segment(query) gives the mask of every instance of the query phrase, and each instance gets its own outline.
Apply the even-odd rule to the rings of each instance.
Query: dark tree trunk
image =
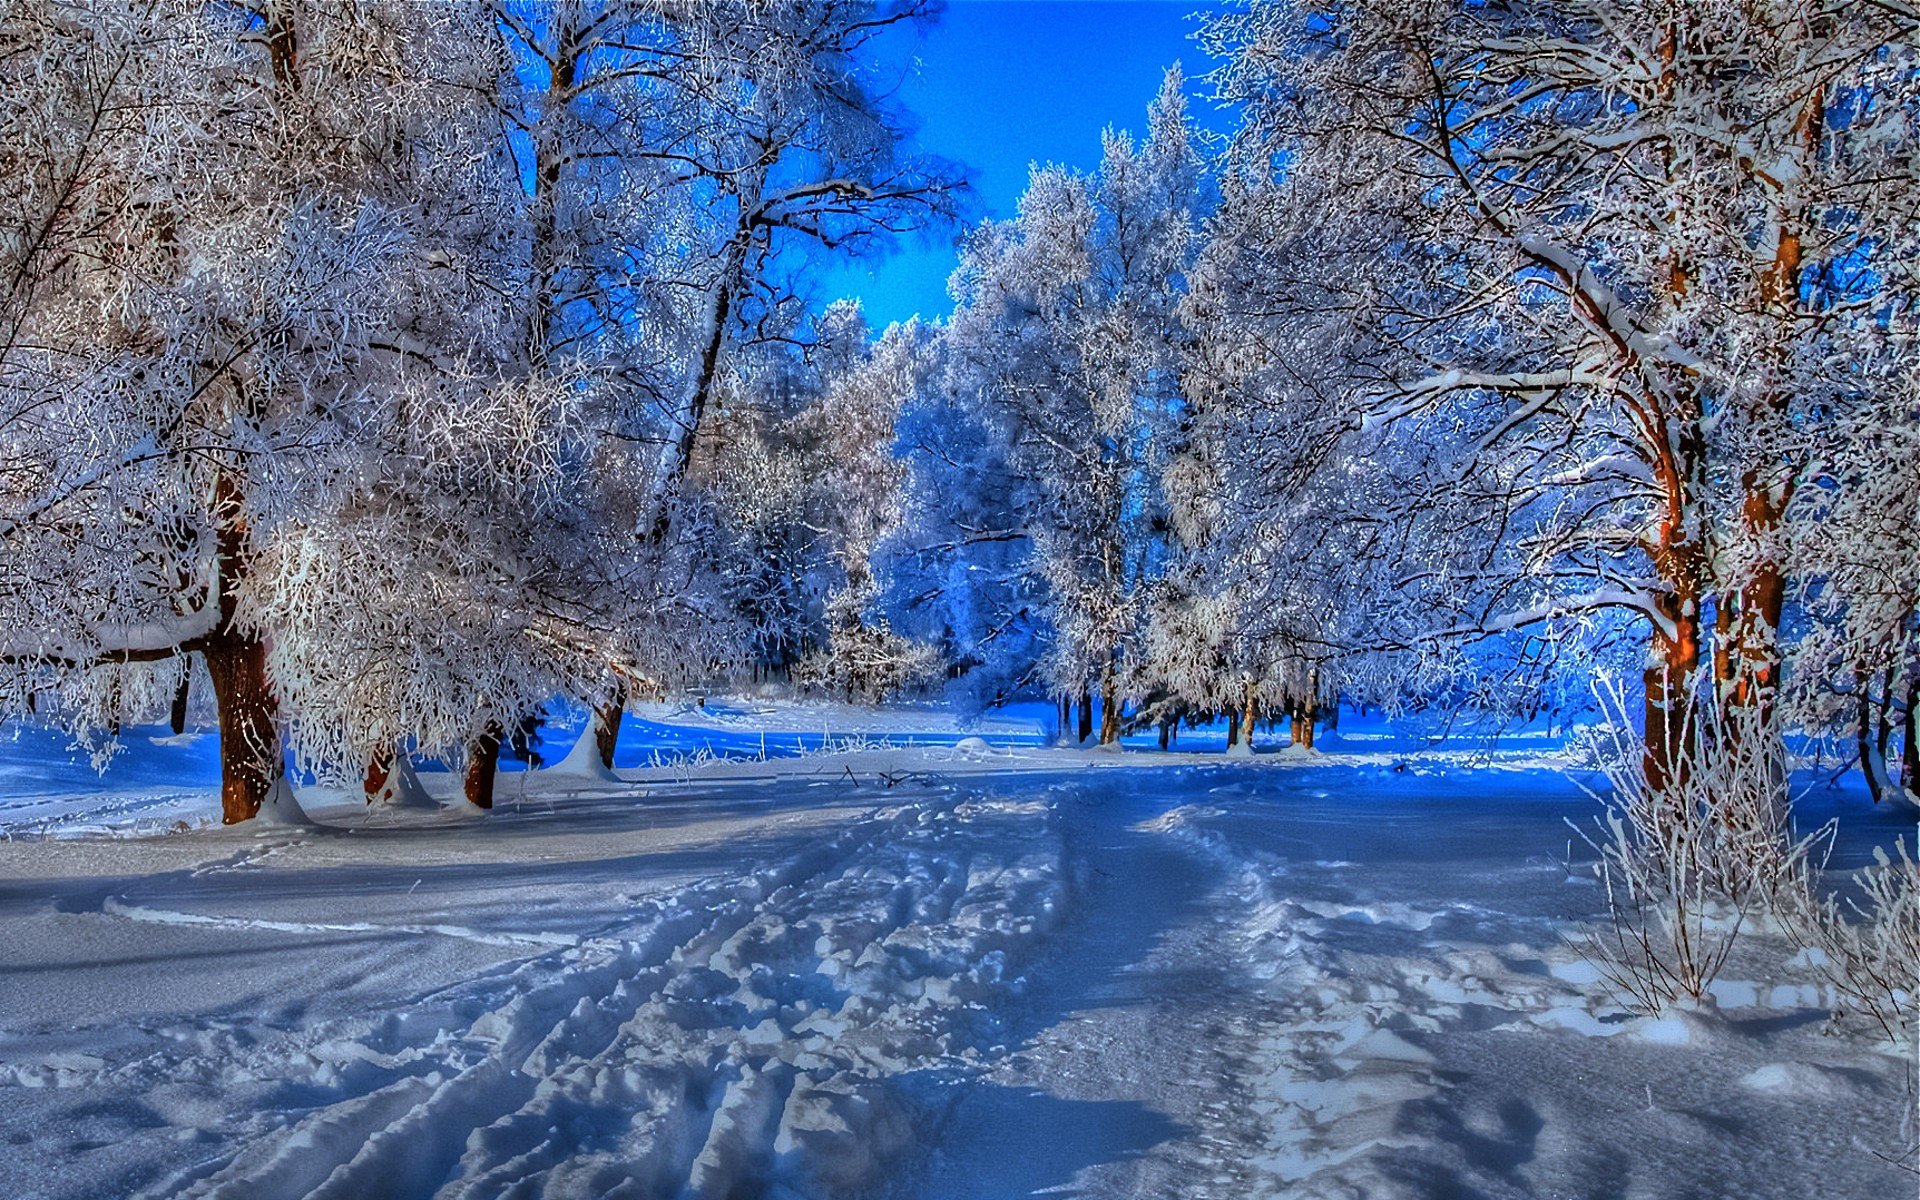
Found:
[[[268,680],[265,645],[259,638],[228,626],[205,639],[202,652],[215,695],[218,717],[222,771],[222,811],[224,823],[232,824],[254,818],[272,788],[284,775],[277,726],[277,703]]]
[[[1159,722],[1158,737],[1159,749],[1164,752],[1169,749],[1170,732],[1172,723],[1164,719]]]
[[[617,742],[624,714],[624,706],[627,700],[627,692],[624,683],[616,683],[613,693],[594,708],[592,730],[601,765],[610,769],[613,765]]]
[[[182,656],[182,672],[173,697],[170,710],[169,723],[172,733],[178,735],[185,733],[190,690],[192,658],[190,654]]]
[[[1241,712],[1237,709],[1230,709],[1228,715],[1229,724],[1227,745],[1230,749],[1238,746],[1241,733]]]
[[[498,760],[504,731],[497,722],[489,721],[481,733],[477,735],[469,745],[465,770],[464,789],[466,799],[475,806],[484,809],[492,809]]]
[[[1916,739],[1916,733],[1920,731],[1920,715],[1915,714],[1920,705],[1920,670],[1910,666],[1903,722],[1902,787],[1914,803],[1920,804],[1920,743]]]
[[[538,768],[544,765],[544,756],[535,748],[539,738],[539,731],[544,721],[540,710],[536,709],[522,715],[508,739],[507,748],[514,758],[532,768]]]
[[[1093,702],[1089,692],[1083,690],[1079,698],[1077,729],[1077,741],[1083,745],[1092,735],[1093,727]]]
[[[1856,741],[1860,769],[1865,779],[1872,802],[1878,806],[1884,799],[1880,785],[1882,770],[1874,733],[1875,717],[1869,677],[1862,671],[1856,681],[1858,697]]]
[[[1104,746],[1116,743],[1120,735],[1123,705],[1117,693],[1115,664],[1110,656],[1102,676],[1100,745]]]

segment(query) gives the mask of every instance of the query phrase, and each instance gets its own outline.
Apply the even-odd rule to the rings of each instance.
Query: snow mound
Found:
[[[1742,1086],[1756,1092],[1824,1098],[1841,1098],[1857,1094],[1861,1085],[1854,1077],[1856,1073],[1806,1062],[1775,1062],[1758,1067],[1741,1078]]]
[[[290,782],[283,777],[274,785],[251,823],[252,827],[263,828],[313,827],[315,823],[300,805]]]
[[[569,778],[600,782],[612,781],[616,778],[613,771],[602,762],[594,735],[592,722],[590,720],[582,729],[569,752],[561,761],[546,769],[544,774],[554,778]]]
[[[955,743],[953,747],[953,754],[956,759],[971,761],[980,761],[991,758],[1004,757],[1006,752],[993,746],[982,738],[977,736],[968,736]]]

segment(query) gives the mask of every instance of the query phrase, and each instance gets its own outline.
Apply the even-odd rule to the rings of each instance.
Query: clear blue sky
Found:
[[[897,98],[919,119],[918,145],[970,168],[977,217],[1010,217],[1034,162],[1090,168],[1098,162],[1100,130],[1108,125],[1140,131],[1165,69],[1177,60],[1183,64],[1195,117],[1214,125],[1214,115],[1194,79],[1210,65],[1189,35],[1198,27],[1192,14],[1213,7],[1205,0],[951,0],[943,18],[924,35],[889,33],[878,51],[901,79]],[[952,308],[944,288],[955,261],[953,238],[942,234],[932,246],[905,239],[891,256],[836,265],[824,274],[818,294],[823,301],[851,295],[862,300],[874,330],[915,314],[937,319]]]

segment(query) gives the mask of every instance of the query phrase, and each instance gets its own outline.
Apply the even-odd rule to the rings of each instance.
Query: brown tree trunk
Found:
[[[1299,729],[1299,744],[1304,748],[1311,751],[1314,747],[1315,735],[1315,724],[1318,718],[1319,671],[1317,667],[1310,670],[1307,685],[1307,694],[1300,706],[1298,719]]]
[[[277,705],[267,674],[265,644],[256,636],[227,626],[206,639],[201,649],[215,695],[218,718],[222,772],[222,822],[232,824],[255,817],[273,786],[284,777],[277,725]]]
[[[498,760],[504,731],[497,722],[489,721],[482,731],[473,739],[468,748],[464,782],[465,797],[474,806],[484,809],[492,809]]]
[[[372,804],[383,794],[391,778],[395,759],[394,751],[390,748],[375,753],[369,760],[363,780],[363,791],[366,803]]]
[[[182,672],[172,700],[169,717],[169,723],[172,733],[177,736],[185,732],[190,692],[192,658],[190,653],[181,657]]]
[[[1257,710],[1256,685],[1252,677],[1244,677],[1243,682],[1242,713],[1240,725],[1244,735],[1246,747],[1251,752]]]
[[[1779,534],[1797,482],[1793,464],[1766,449],[1767,434],[1790,421],[1791,386],[1782,379],[1760,390],[1748,418],[1761,444],[1749,448],[1742,478],[1741,518],[1753,563],[1738,589],[1728,700],[1732,706],[1754,710],[1762,727],[1771,723],[1781,672],[1779,631],[1787,585]],[[1768,370],[1783,373],[1792,358],[1804,261],[1802,230],[1808,218],[1798,181],[1816,172],[1823,120],[1825,87],[1816,81],[1811,87],[1793,127],[1801,168],[1791,182],[1782,181],[1775,219],[1775,248],[1760,278],[1760,300],[1778,329]]]
[[[1660,597],[1656,602],[1673,629],[1672,635],[1658,625],[1654,628],[1648,662],[1643,673],[1645,696],[1644,724],[1645,736],[1644,774],[1649,787],[1655,791],[1685,780],[1691,740],[1696,734],[1694,686],[1700,664],[1700,630],[1697,602],[1681,601],[1670,594]]]
[[[624,683],[616,682],[612,694],[594,708],[592,723],[592,732],[602,766],[610,769],[613,765],[617,742],[624,714],[624,706],[627,700],[627,691]]]

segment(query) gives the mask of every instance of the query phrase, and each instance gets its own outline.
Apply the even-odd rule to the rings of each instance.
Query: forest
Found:
[[[1575,823],[1608,888],[1588,956],[1636,1012],[1703,998],[1734,949],[1719,912],[1795,932],[1836,998],[1910,1054],[1920,945],[1920,872],[1909,858],[1920,771],[1920,14],[1904,0],[1256,0],[1197,13],[1186,54],[1128,126],[1086,130],[1096,167],[1035,163],[1015,213],[984,216],[967,167],[920,138],[888,39],[941,37],[939,0],[9,0],[0,9],[0,709],[5,731],[52,730],[105,770],[142,726],[217,733],[219,820],[245,828],[298,816],[300,788],[332,787],[376,809],[449,772],[448,802],[494,810],[505,763],[541,766],[543,731],[583,724],[567,766],[606,784],[634,713],[746,694],[864,709],[937,706],[963,722],[1036,707],[1050,748],[1179,751],[1314,763],[1341,731],[1396,721],[1420,749],[1544,730],[1598,772],[1607,818]],[[912,245],[954,245],[947,310],[877,328],[828,272]],[[1820,883],[1822,843],[1795,797],[1812,785],[1850,787],[1881,832],[1855,901]]]

